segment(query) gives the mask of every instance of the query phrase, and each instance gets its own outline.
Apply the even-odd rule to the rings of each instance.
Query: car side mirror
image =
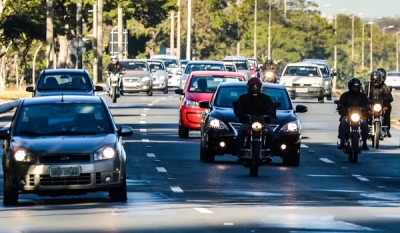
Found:
[[[186,65],[181,65],[181,68],[184,69],[186,68]]]
[[[274,107],[279,108],[281,107],[281,103],[280,102],[276,102],[275,104],[274,102]]]
[[[177,71],[176,74],[178,75],[182,75],[182,71]]]
[[[304,113],[308,112],[308,107],[303,105],[297,105],[295,111],[297,113]]]
[[[30,87],[26,87],[26,92],[34,92],[35,90],[33,86],[28,86]]]
[[[155,69],[151,69],[151,73],[153,73],[157,71]]]
[[[102,91],[104,91],[104,88],[101,86],[95,86],[94,89],[95,92]]]
[[[182,89],[176,89],[175,92],[175,94],[182,95],[184,95],[184,90]]]
[[[339,100],[335,100],[334,103],[336,104],[340,104]]]
[[[332,76],[337,76],[337,73],[336,72],[332,72]]]
[[[126,136],[130,136],[133,135],[133,129],[131,127],[127,126],[121,126],[118,130],[118,135],[122,137]]]
[[[199,104],[200,109],[201,108],[205,108],[206,109],[210,108],[210,102],[208,101],[200,101]]]
[[[7,127],[8,128],[0,129],[0,139],[5,140],[7,140],[9,137],[9,128]]]

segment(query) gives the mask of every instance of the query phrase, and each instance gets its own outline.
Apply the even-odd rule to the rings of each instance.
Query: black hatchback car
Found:
[[[229,154],[236,155],[237,151],[236,140],[237,132],[241,125],[234,114],[232,102],[238,100],[239,96],[247,92],[246,86],[247,82],[232,82],[228,83],[221,83],[217,89],[211,101],[201,101],[198,106],[208,109],[203,116],[201,130],[200,159],[204,162],[214,162],[216,155],[220,155]],[[304,113],[308,111],[307,107],[303,105],[298,105],[293,109],[292,103],[285,87],[278,84],[263,83],[263,93],[268,94],[274,102],[282,104],[277,110],[277,118],[272,120],[270,126],[273,130],[274,134],[274,145],[271,151],[271,155],[282,157],[284,165],[294,166],[298,166],[300,162],[300,157],[301,135],[302,125],[296,113]]]
[[[33,92],[33,97],[45,96],[62,95],[60,94],[69,95],[81,95],[94,96],[96,91],[103,91],[103,87],[99,86],[94,86],[91,79],[89,74],[86,70],[82,69],[46,69],[41,72],[39,76],[36,84],[36,88],[31,86],[27,87],[26,90],[28,92]]]

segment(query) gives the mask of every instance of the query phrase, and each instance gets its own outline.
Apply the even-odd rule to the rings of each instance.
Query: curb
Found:
[[[18,106],[21,100],[22,99],[19,99],[15,100],[9,101],[1,103],[0,104],[0,114],[2,114],[9,111]]]

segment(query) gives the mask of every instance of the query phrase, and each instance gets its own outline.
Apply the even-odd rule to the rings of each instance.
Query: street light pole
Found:
[[[174,50],[175,34],[174,36],[175,22],[174,23],[175,16],[174,11],[172,11],[170,12],[171,16],[170,14],[171,19],[170,24],[170,55],[174,55]]]
[[[354,58],[355,54],[354,47],[354,25],[355,15],[353,15],[352,18],[352,77],[354,77]]]
[[[257,0],[255,0],[254,11],[254,40],[253,44],[254,48],[253,47],[254,51],[254,58],[257,58],[257,8],[258,10],[257,5]]]
[[[372,72],[373,66],[373,22],[371,22],[370,25],[371,26],[370,31],[370,38],[371,36],[370,43],[370,72]]]
[[[271,12],[272,14],[271,5],[272,5],[271,0],[269,0],[269,20],[268,25],[269,23],[268,30],[268,57],[271,57]]]
[[[362,29],[362,71],[364,68],[364,58],[365,60],[364,56],[364,52],[365,40],[364,42],[365,34],[365,25],[363,22]]]
[[[396,72],[399,72],[399,34],[400,32],[396,32]]]
[[[187,41],[186,56],[186,60],[190,60],[191,58],[191,14],[192,0],[188,0],[188,4],[187,27]]]
[[[177,5],[178,5],[177,20],[177,37],[176,54],[178,59],[182,58],[181,57],[181,24],[181,0],[178,0]]]

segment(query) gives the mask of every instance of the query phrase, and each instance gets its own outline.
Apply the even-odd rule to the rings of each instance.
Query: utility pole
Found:
[[[352,77],[354,77],[354,72],[355,74],[354,68],[356,67],[354,67],[355,51],[354,46],[355,42],[354,40],[354,36],[355,32],[354,34],[355,15],[353,15],[352,18],[352,65],[351,63],[352,69]]]
[[[174,50],[175,44],[174,46],[175,38],[174,32],[175,30],[175,16],[174,11],[171,11],[170,14],[170,55],[174,55]]]
[[[93,71],[93,80],[97,85],[98,81],[98,61],[97,44],[98,44],[97,41],[98,36],[97,35],[97,4],[93,4],[93,13],[92,11],[93,19],[93,50],[94,54]]]
[[[284,18],[288,17],[287,16],[287,0],[284,0]]]
[[[364,56],[364,52],[365,48],[364,49],[365,43],[365,24],[363,21],[362,32],[362,69],[363,71],[365,67],[364,66],[364,58],[365,60]]]
[[[191,58],[191,16],[192,0],[188,0],[188,7],[187,24],[187,32],[186,55],[186,60],[190,60]]]
[[[82,37],[82,7],[83,3],[82,0],[77,0],[77,6],[76,19],[77,23],[76,32],[76,37],[78,40],[78,52],[76,64],[76,68],[78,69],[82,69],[83,63],[82,59],[82,55],[80,52],[80,41]]]
[[[370,26],[371,26],[370,33],[371,38],[370,41],[370,72],[372,72],[373,66],[373,23],[371,23]]]
[[[269,23],[268,30],[268,57],[271,57],[271,13],[272,15],[271,4],[272,6],[271,0],[269,0],[269,20],[268,25]]]
[[[258,10],[257,4],[257,0],[253,0],[255,1],[254,10],[254,40],[253,44],[254,48],[253,47],[254,51],[254,58],[257,58],[257,8]]]
[[[47,69],[55,68],[54,67],[53,53],[54,49],[53,47],[54,43],[54,17],[53,0],[46,0],[46,63]]]
[[[400,32],[396,32],[396,72],[399,72],[399,34]]]
[[[123,43],[123,32],[124,28],[123,23],[123,10],[119,3],[118,5],[118,57],[119,59],[123,59],[123,54],[124,50]]]
[[[97,44],[98,64],[98,70],[97,83],[98,83],[102,82],[103,72],[103,63],[102,65],[103,59],[102,60],[103,56],[103,0],[97,0],[98,9],[97,12]]]
[[[177,3],[178,7],[177,20],[177,43],[176,48],[177,46],[176,54],[178,59],[182,58],[181,57],[181,0],[178,0]]]
[[[334,69],[337,74],[337,40],[338,42],[337,35],[337,14],[335,14],[334,17],[334,29],[335,37],[334,54]],[[332,86],[333,84],[333,89],[336,90],[337,75],[335,77],[334,75]]]

